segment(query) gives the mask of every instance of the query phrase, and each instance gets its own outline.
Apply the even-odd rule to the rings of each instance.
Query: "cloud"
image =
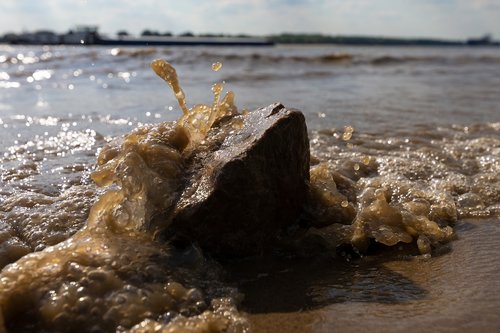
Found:
[[[99,25],[100,31],[113,34],[122,29],[136,34],[147,28],[163,32],[168,31],[179,33],[189,30],[196,33],[211,32],[262,34],[280,33],[285,31],[298,32],[316,32],[328,34],[365,34],[377,35],[462,38],[487,32],[500,34],[500,0],[313,0],[225,0],[209,1],[187,0],[180,1],[166,0],[75,0],[71,1],[59,0],[34,1],[30,0],[1,0],[0,11],[3,15],[0,21],[0,32],[41,29],[46,28],[62,32],[78,24],[86,24]]]
[[[473,7],[485,9],[500,9],[500,1],[498,0],[469,0],[467,1],[460,1],[465,5],[472,5]]]

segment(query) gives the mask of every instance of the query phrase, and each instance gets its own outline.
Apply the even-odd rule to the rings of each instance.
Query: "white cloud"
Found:
[[[47,28],[63,32],[77,24],[98,24],[102,32],[113,34],[122,28],[132,33],[139,33],[146,28],[177,33],[189,30],[196,33],[211,32],[261,34],[277,33],[287,31],[317,32],[335,34],[367,34],[378,35],[462,38],[490,31],[500,37],[500,0],[299,0],[220,0],[214,1],[174,0],[46,0],[42,1],[22,0],[1,0],[0,5],[0,33],[10,30],[19,31],[24,28],[30,30]]]

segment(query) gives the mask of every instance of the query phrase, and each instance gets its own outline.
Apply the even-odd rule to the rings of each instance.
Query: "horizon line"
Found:
[[[198,36],[202,37],[207,36],[232,37],[236,36],[259,37],[269,37],[284,36],[288,35],[293,36],[318,36],[330,38],[376,38],[390,40],[403,40],[414,41],[422,40],[451,42],[460,42],[472,40],[488,40],[494,42],[498,42],[493,38],[492,34],[487,32],[479,36],[466,37],[460,38],[438,37],[412,36],[392,36],[380,34],[342,34],[315,32],[296,32],[284,31],[277,33],[260,34],[240,33],[203,32],[197,34],[189,30],[176,33],[169,31],[160,32],[159,30],[155,29],[144,28],[140,34],[128,33],[127,29],[119,29],[114,34],[105,32],[100,34],[105,37],[111,35],[118,36],[124,32],[129,36],[137,37],[146,36],[160,36],[181,37]],[[30,34],[41,32],[49,32],[60,35],[67,34],[80,28],[92,28],[99,29],[99,25],[93,25],[79,24],[72,28],[67,29],[66,32],[60,32],[47,28],[32,29],[34,30],[24,29],[20,32],[10,31],[4,31],[0,33],[0,38],[5,37],[11,34],[15,35]],[[151,34],[143,34],[147,31],[151,32]]]

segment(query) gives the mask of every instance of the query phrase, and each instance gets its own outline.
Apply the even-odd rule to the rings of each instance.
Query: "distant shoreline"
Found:
[[[227,37],[225,38],[209,37],[205,38],[201,37],[158,37],[156,38],[130,38],[108,39],[101,39],[96,41],[93,45],[114,46],[273,46],[275,43],[269,40],[262,38],[231,38]]]
[[[57,34],[51,31],[43,30],[30,33],[15,34],[11,33],[0,37],[0,43],[19,45],[94,45],[117,46],[248,46],[267,46],[292,44],[299,45],[336,45],[359,46],[439,46],[496,47],[500,46],[500,41],[494,41],[489,34],[479,38],[472,38],[465,40],[456,40],[421,38],[403,38],[360,36],[336,36],[317,34],[284,33],[277,35],[272,35],[261,37],[242,35],[204,34],[196,36],[190,33],[174,36],[170,34],[144,33],[139,37],[132,37],[126,33],[120,34],[115,38],[104,37],[99,34],[96,27],[83,26],[63,34]]]
[[[493,41],[490,35],[486,35],[480,38],[473,38],[465,40],[427,39],[429,38],[397,38],[381,37],[359,36],[332,36],[317,34],[283,34],[267,37],[278,44],[314,44],[325,45],[329,44],[342,45],[365,46],[500,46],[500,41]]]

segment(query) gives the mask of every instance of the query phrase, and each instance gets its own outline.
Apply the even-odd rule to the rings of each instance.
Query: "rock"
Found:
[[[279,237],[281,231],[287,227],[297,223],[307,198],[309,175],[309,144],[304,116],[300,111],[287,109],[282,104],[274,104],[245,114],[222,120],[211,129],[204,143],[193,151],[187,162],[187,183],[175,207],[172,220],[166,231],[167,235],[183,236],[195,241],[203,248],[215,255],[234,256],[265,253]]]

